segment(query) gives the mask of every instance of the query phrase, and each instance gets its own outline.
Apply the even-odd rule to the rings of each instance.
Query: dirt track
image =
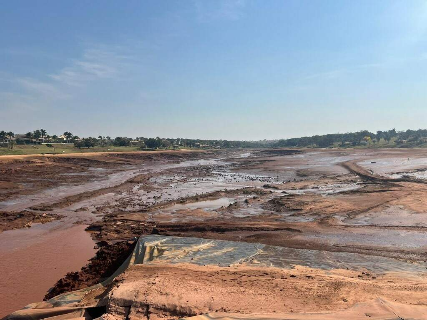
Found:
[[[425,303],[418,294],[425,291],[423,285],[398,275],[408,272],[414,275],[425,268],[427,241],[426,232],[427,186],[422,175],[427,166],[427,152],[423,150],[251,150],[239,151],[96,154],[11,158],[0,159],[0,192],[1,230],[28,227],[33,223],[44,222],[48,234],[57,232],[52,223],[64,229],[83,223],[101,249],[90,265],[78,273],[72,273],[58,283],[48,296],[91,285],[110,274],[126,255],[134,238],[144,234],[177,235],[263,243],[289,248],[300,266],[312,266],[315,273],[324,268],[324,260],[331,255],[339,256],[349,273],[340,275],[339,288],[351,288],[352,297],[342,297],[332,290],[321,287],[324,280],[306,278],[307,286],[317,285],[319,297],[311,309],[343,308],[377,295],[389,296],[394,289],[386,288],[391,272],[397,272],[396,278],[402,298],[409,303]],[[312,298],[301,289],[295,298],[304,301]],[[358,278],[362,271],[360,266],[377,278]],[[0,235],[8,241],[13,230]],[[285,289],[290,291],[291,282],[284,281]],[[288,297],[287,305],[296,304]],[[349,254],[354,263],[346,262]],[[294,269],[296,275],[303,269]]]

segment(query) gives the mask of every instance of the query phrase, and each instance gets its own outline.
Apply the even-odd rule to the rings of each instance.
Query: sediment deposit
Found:
[[[238,276],[225,267],[182,266],[138,267],[146,276],[137,288],[147,287],[146,281],[157,282],[149,296],[154,301],[178,276],[183,279],[197,278],[197,283],[189,281],[182,289],[199,292],[201,287],[212,287],[212,304],[204,303],[202,309],[189,306],[190,313],[178,313],[176,317],[212,312],[239,312],[233,298],[224,296],[224,291],[237,292],[239,287],[255,295],[276,297],[276,302],[264,301],[265,311],[246,301],[241,301],[240,311],[245,313],[258,312],[316,312],[344,310],[358,303],[370,302],[377,297],[415,305],[426,305],[425,293],[427,205],[426,190],[427,151],[421,149],[383,150],[348,149],[344,150],[234,150],[80,154],[76,155],[8,157],[0,158],[0,255],[1,271],[8,266],[20,266],[0,275],[0,299],[8,302],[0,311],[0,315],[5,315],[30,303],[62,293],[94,285],[110,276],[132,251],[137,238],[149,234],[234,241],[279,247],[282,256],[286,256],[287,269],[252,266],[238,271]],[[131,283],[136,275],[133,267],[116,281]],[[161,309],[156,316],[162,317]]]

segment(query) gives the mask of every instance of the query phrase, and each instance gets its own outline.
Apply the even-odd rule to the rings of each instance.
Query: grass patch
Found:
[[[4,147],[0,147],[0,155],[19,155],[42,154],[65,154],[76,153],[99,152],[127,152],[140,151],[139,147],[130,146],[124,147],[113,146],[103,147],[84,148],[80,149],[76,148],[73,144],[53,144],[52,143],[53,147],[49,147],[45,145],[15,145],[12,150]]]

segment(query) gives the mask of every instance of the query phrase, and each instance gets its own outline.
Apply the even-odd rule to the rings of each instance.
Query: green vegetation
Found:
[[[350,147],[371,147],[375,148],[382,147],[397,147],[402,148],[423,147],[427,147],[427,130],[422,129],[418,130],[408,130],[399,132],[394,129],[386,131],[377,131],[377,133],[372,133],[366,130],[353,133],[335,134],[319,135],[308,137],[296,138],[276,141],[278,142],[273,145],[276,147],[319,147],[323,148],[332,147],[339,147],[343,148]]]
[[[39,154],[63,154],[74,153],[97,152],[123,152],[140,151],[139,147],[118,147],[114,146],[108,147],[101,147],[99,146],[91,148],[81,149],[76,148],[73,144],[52,144],[53,148],[46,145],[17,145],[12,149],[4,148],[0,147],[0,155],[16,155]]]
[[[151,138],[139,137],[135,138],[123,137],[117,137],[113,139],[107,136],[89,137],[81,138],[67,131],[60,135],[49,135],[45,129],[38,129],[24,134],[15,134],[11,132],[0,131],[0,155],[12,154],[28,154],[45,153],[45,154],[62,153],[114,151],[156,150],[179,149],[246,148],[266,147],[270,146],[273,141],[238,141],[216,140],[185,139],[179,138]]]
[[[11,132],[0,131],[0,155],[39,154],[94,152],[111,151],[115,152],[145,150],[188,149],[212,149],[235,148],[265,148],[269,147],[302,148],[330,148],[367,147],[371,148],[390,147],[427,147],[427,130],[408,130],[399,132],[394,129],[386,131],[379,131],[372,133],[366,130],[352,133],[319,135],[307,137],[278,140],[246,141],[212,140],[173,138],[151,138],[139,137],[135,138],[121,137],[112,138],[104,136],[81,138],[67,131],[60,135],[49,135],[45,129],[39,129],[25,134],[15,134]]]

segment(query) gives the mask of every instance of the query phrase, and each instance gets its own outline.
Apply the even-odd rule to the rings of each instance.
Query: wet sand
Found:
[[[150,319],[176,318],[212,312],[237,313],[244,314],[320,312],[344,310],[360,302],[372,301],[380,297],[387,300],[408,304],[426,305],[426,281],[421,278],[403,278],[392,275],[377,277],[346,270],[337,270],[326,272],[317,269],[298,267],[293,270],[286,270],[275,268],[262,268],[239,266],[228,267],[155,264],[157,265],[134,266],[118,279],[115,287],[110,294],[110,315],[123,319],[123,305],[131,306],[129,311],[139,319],[148,319],[139,312],[138,304],[149,306]],[[419,289],[414,292],[407,291],[411,285]],[[369,313],[369,308],[365,308],[365,313]]]

